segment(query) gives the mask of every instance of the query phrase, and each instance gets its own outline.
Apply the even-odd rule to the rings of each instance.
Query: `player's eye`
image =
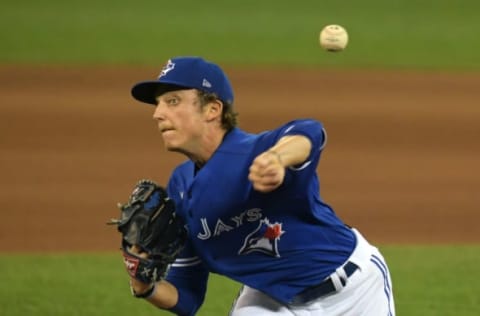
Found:
[[[168,98],[166,101],[167,104],[170,105],[177,105],[179,103],[179,99],[176,97],[170,97],[172,98]]]

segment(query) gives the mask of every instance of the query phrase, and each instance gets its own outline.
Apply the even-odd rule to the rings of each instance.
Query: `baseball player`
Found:
[[[132,87],[132,94],[135,99],[155,106],[153,115],[167,150],[184,154],[188,159],[173,171],[167,187],[168,196],[174,201],[177,215],[184,221],[188,234],[186,245],[171,266],[165,279],[150,285],[131,277],[131,287],[135,296],[144,298],[157,307],[168,310],[178,315],[195,315],[204,301],[209,273],[220,274],[244,284],[231,310],[232,316],[271,315],[370,315],[395,315],[393,293],[389,270],[380,252],[363,237],[359,231],[344,224],[331,207],[323,201],[319,194],[320,184],[316,169],[327,140],[326,131],[320,122],[309,119],[293,120],[273,130],[252,134],[237,127],[236,114],[233,107],[234,95],[229,79],[218,65],[197,57],[177,57],[169,60],[156,80],[140,82]]]

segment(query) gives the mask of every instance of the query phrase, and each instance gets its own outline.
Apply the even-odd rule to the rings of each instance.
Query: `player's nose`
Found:
[[[155,109],[153,115],[153,119],[161,121],[165,119],[165,106],[160,103],[155,107]]]

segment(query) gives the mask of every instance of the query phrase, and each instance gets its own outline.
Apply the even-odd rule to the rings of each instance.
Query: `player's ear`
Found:
[[[208,121],[214,120],[218,118],[221,118],[223,107],[223,103],[220,99],[216,99],[211,101],[210,101],[205,108],[206,112],[205,112],[207,120]]]

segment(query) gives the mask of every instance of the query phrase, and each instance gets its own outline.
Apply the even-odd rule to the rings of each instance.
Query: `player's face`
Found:
[[[181,90],[166,92],[157,98],[157,105],[153,117],[158,123],[158,127],[160,131],[166,148],[171,151],[177,151],[185,153],[195,152],[200,143],[201,138],[205,127],[205,121],[204,114],[201,108],[197,91],[194,88],[189,90]]]

